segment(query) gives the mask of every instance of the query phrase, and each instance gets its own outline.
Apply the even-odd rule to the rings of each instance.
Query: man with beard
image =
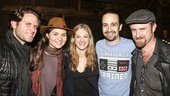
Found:
[[[131,66],[132,62],[131,61],[131,56],[132,58],[131,52],[135,49],[135,45],[132,40],[124,38],[125,37],[120,37],[119,33],[121,30],[123,25],[122,24],[120,16],[116,11],[110,10],[108,10],[103,14],[102,19],[102,29],[105,39],[99,40],[96,44],[96,50],[98,59],[99,69],[99,74],[100,72],[98,84],[99,88],[99,92],[100,96],[129,96],[130,89],[131,73]]]
[[[157,38],[154,34],[155,31],[157,26],[156,22],[156,18],[153,12],[144,9],[140,9],[131,14],[125,21],[129,26],[131,30],[132,34],[132,36],[135,42],[137,47],[133,52],[133,58],[132,56],[133,64],[133,71],[131,87],[131,96],[133,95],[138,96],[169,96],[170,92],[170,45],[164,42]]]

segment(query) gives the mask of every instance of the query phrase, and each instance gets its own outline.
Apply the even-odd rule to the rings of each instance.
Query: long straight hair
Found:
[[[70,54],[71,60],[70,69],[74,72],[76,71],[79,63],[79,56],[76,50],[75,37],[75,32],[76,33],[78,29],[83,29],[87,31],[89,35],[89,44],[86,50],[85,55],[87,59],[86,67],[88,67],[93,71],[95,69],[96,65],[96,54],[94,45],[94,41],[91,29],[89,27],[87,24],[83,24],[79,23],[81,24],[76,25],[73,30],[74,32],[74,33],[71,37],[70,40],[70,44],[69,48],[70,50]]]

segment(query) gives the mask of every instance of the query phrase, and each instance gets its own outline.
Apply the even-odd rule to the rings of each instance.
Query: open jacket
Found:
[[[0,96],[16,96],[16,94],[19,96],[34,96],[34,94],[32,90],[31,86],[30,61],[30,47],[29,47],[26,45],[22,45],[14,36],[11,30],[8,30],[4,39],[3,37],[0,41]]]
[[[170,45],[166,44],[168,43],[163,42],[159,39],[157,37],[158,51],[159,54],[157,63],[154,65],[155,67],[159,72],[162,85],[163,96],[169,96],[170,92]],[[133,54],[132,61],[133,61],[132,68],[132,76],[131,87],[130,96],[133,96],[135,83],[135,70],[136,72],[135,68],[136,70],[135,66],[136,68],[137,53],[135,49],[132,53]]]
[[[71,71],[69,67],[70,63],[70,58],[68,54],[69,53],[65,53],[63,59],[63,64],[65,72],[64,87],[63,85],[64,89],[64,96],[75,96],[74,94],[75,90],[74,92],[74,86],[73,75],[74,75],[73,71]],[[88,74],[86,78],[94,88],[94,96],[99,96],[98,89],[98,79],[99,75],[98,66],[96,66],[96,68],[94,72],[92,72],[90,68],[86,68],[87,74]]]

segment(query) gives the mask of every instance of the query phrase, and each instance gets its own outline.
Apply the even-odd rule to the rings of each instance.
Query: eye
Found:
[[[30,23],[26,23],[27,26],[30,26],[32,24]]]
[[[80,35],[75,35],[75,38],[80,38]]]
[[[145,30],[147,28],[140,28],[140,30]]]
[[[103,24],[102,27],[106,27],[107,25],[108,24]]]
[[[131,33],[132,31],[133,33],[137,31],[135,29],[131,29]]]
[[[66,34],[62,34],[63,37],[68,36]]]
[[[90,36],[86,35],[85,34],[84,38],[88,38]]]
[[[34,28],[37,29],[38,27],[38,25],[34,25]]]
[[[53,35],[58,35],[58,33],[53,33]]]
[[[113,23],[110,25],[114,26],[117,26],[117,23]]]

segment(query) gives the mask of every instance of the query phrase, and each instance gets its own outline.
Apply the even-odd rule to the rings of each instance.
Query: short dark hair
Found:
[[[102,16],[102,17],[106,14],[110,13],[113,14],[117,14],[118,15],[119,23],[120,24],[124,23],[122,22],[122,18],[121,14],[117,11],[112,9],[107,9],[109,10],[105,10]]]
[[[13,21],[20,22],[24,16],[25,13],[30,13],[36,16],[39,21],[39,25],[40,23],[40,17],[38,12],[29,6],[22,6],[24,7],[20,7],[19,9],[13,11],[10,16],[9,18],[9,22]],[[10,26],[9,24],[9,28],[12,30],[11,24]]]

